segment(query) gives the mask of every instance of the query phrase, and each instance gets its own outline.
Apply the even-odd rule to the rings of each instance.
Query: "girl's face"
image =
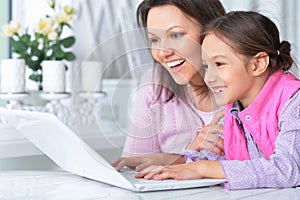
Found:
[[[191,82],[193,80],[200,79],[200,82],[204,83],[202,78],[199,73],[199,69],[201,65],[201,61],[199,40],[201,29],[201,25],[194,20],[187,17],[181,10],[174,6],[169,5],[154,7],[149,10],[147,23],[148,35],[151,45],[151,51],[153,58],[167,69],[177,83],[183,85]]]
[[[258,94],[258,89],[255,78],[252,74],[250,69],[254,65],[250,59],[249,63],[245,64],[245,57],[241,55],[236,53],[233,49],[214,34],[210,32],[204,39],[202,46],[203,50],[202,55],[205,71],[205,75],[204,79],[206,83],[213,93],[215,98],[216,103],[220,106],[221,105],[225,105],[233,102],[239,100],[242,104],[244,108],[248,107]]]

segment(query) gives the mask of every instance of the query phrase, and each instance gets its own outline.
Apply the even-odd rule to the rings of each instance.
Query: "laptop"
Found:
[[[176,180],[170,179],[161,181],[138,179],[134,177],[136,173],[134,170],[122,170],[121,172],[116,170],[103,158],[70,129],[59,120],[55,115],[48,113],[15,110],[11,110],[0,108],[0,122],[13,126],[26,138],[31,142],[64,170],[78,175],[84,177],[122,188],[138,192],[180,189],[193,188],[209,186],[224,183],[227,179],[209,179],[187,180]]]

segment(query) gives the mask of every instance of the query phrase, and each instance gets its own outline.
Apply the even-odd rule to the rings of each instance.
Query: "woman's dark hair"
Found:
[[[288,41],[284,41],[280,42],[279,32],[275,24],[270,19],[263,15],[257,12],[251,11],[233,11],[228,13],[224,16],[211,22],[204,27],[201,34],[200,39],[200,43],[202,43],[206,35],[212,33],[221,39],[235,50],[236,52],[249,58],[255,55],[260,52],[266,52],[269,56],[269,64],[270,74],[282,68],[285,71],[289,70],[294,62],[290,54],[291,49],[291,45]]]
[[[144,0],[138,7],[136,15],[139,27],[147,28],[147,22],[149,10],[152,8],[165,5],[172,5],[176,7],[182,11],[185,15],[196,20],[199,24],[203,26],[209,22],[221,16],[225,15],[225,10],[220,1],[218,0]],[[167,93],[167,102],[175,96],[174,92],[180,97],[184,98],[184,93],[185,95],[184,88],[186,86],[181,86],[176,83],[167,70],[163,67],[158,67],[160,64],[155,61],[155,67],[157,67],[157,70],[160,75],[159,80],[161,84],[163,82],[167,84],[169,88]],[[157,101],[161,97],[163,86],[158,86],[158,92]]]

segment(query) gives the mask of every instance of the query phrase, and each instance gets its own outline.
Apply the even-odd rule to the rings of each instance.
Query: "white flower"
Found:
[[[64,12],[68,15],[69,15],[73,16],[75,13],[75,9],[72,7],[67,5],[65,6],[64,7]]]
[[[21,23],[16,21],[11,21],[10,23],[10,27],[13,32],[17,33],[21,27]]]
[[[51,30],[47,35],[48,40],[52,41],[56,41],[58,38],[58,34],[57,30]]]
[[[59,24],[70,24],[72,19],[72,16],[70,15],[65,14],[67,13],[60,13],[56,15],[55,18],[55,22]]]
[[[47,34],[52,30],[54,25],[53,26],[53,22],[49,19],[48,18],[41,20],[40,21],[36,28],[35,27],[35,32],[45,35],[49,35]]]
[[[11,30],[9,24],[5,24],[4,26],[3,24],[2,31],[2,35],[5,37],[10,37],[15,33],[11,32]]]
[[[6,37],[11,37],[19,31],[21,27],[21,24],[19,22],[15,21],[10,21],[10,23],[8,24],[3,25],[2,31],[2,35]]]

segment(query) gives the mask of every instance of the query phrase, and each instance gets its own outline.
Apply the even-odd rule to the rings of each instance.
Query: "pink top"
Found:
[[[136,92],[132,110],[129,120],[130,122],[129,129],[123,152],[123,156],[137,156],[152,153],[173,153],[180,154],[187,144],[193,140],[197,134],[197,131],[200,126],[210,123],[213,117],[219,110],[212,112],[202,112],[195,108],[191,102],[185,103],[175,96],[169,102],[165,103],[162,101],[163,97],[157,102],[155,100],[156,95],[154,94],[152,77],[153,71],[151,70],[146,72],[142,78],[141,84]]]
[[[220,160],[226,176],[227,182],[224,188],[231,189],[267,188],[282,188],[300,186],[300,120],[300,90],[286,101],[280,102],[281,98],[287,98],[292,93],[294,86],[299,87],[299,81],[294,82],[294,77],[280,73],[276,73],[269,79],[262,92],[262,96],[258,96],[258,99],[263,99],[263,101],[257,101],[252,105],[256,105],[254,110],[252,106],[243,110],[238,104],[234,104],[230,113],[226,113],[225,120],[229,117],[234,117],[235,120],[246,124],[242,130],[244,132],[236,132],[233,134],[241,134],[245,139],[250,160]],[[197,152],[188,150],[185,154],[187,162],[194,161],[202,159]],[[273,126],[273,131],[278,128],[279,132],[273,135],[277,135],[275,142],[271,145],[269,140],[265,140],[267,137],[273,140],[274,136],[262,135],[266,130],[271,131]],[[237,145],[236,152],[241,152],[240,144],[232,144]],[[283,85],[282,82],[285,78],[289,79]],[[282,106],[284,106],[276,112],[271,112]],[[267,151],[272,151],[272,155],[268,156]],[[259,123],[260,131],[252,127],[258,127]],[[238,158],[241,159],[240,155],[234,155]],[[291,85],[291,80],[296,85]],[[261,134],[261,139],[257,136]],[[226,158],[229,151],[227,149]],[[270,115],[266,114],[270,111]],[[226,143],[226,135],[224,140]]]
[[[246,140],[243,130],[245,129],[250,132],[258,147],[265,157],[269,160],[269,156],[272,155],[275,148],[275,142],[279,133],[278,118],[283,106],[300,88],[300,81],[289,73],[285,73],[281,70],[271,75],[262,90],[251,105],[238,114],[240,121],[235,119],[230,113],[231,105],[226,106],[226,111],[224,129],[224,145],[226,157],[227,160],[249,160],[250,158],[248,151]]]

